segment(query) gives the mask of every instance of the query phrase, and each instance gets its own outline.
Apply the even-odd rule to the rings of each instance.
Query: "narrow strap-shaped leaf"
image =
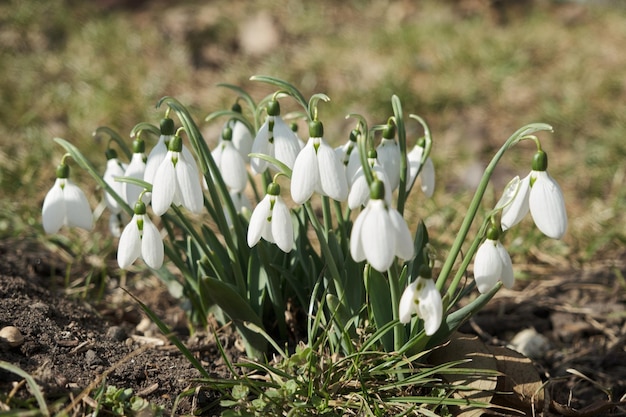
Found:
[[[369,300],[370,309],[377,327],[379,328],[384,326],[388,323],[394,321],[392,308],[397,308],[397,306],[392,306],[389,286],[384,276],[379,272],[367,265],[364,270],[365,283]],[[392,351],[394,348],[394,337],[393,333],[385,333],[381,338],[386,351]]]

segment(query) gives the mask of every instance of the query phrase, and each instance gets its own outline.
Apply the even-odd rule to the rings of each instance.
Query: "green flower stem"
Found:
[[[525,126],[517,130],[504,144],[492,159],[485,171],[472,200],[460,229],[452,246],[449,254],[440,272],[436,283],[439,291],[442,289],[460,252],[480,205],[490,179],[496,166],[507,150],[521,140],[525,135],[529,135],[538,131],[552,131],[552,126],[541,123],[533,123]]]
[[[401,154],[400,167],[400,181],[398,189],[397,206],[397,210],[402,216],[407,196],[406,186],[407,178],[407,158],[406,133],[402,107],[399,97],[393,94],[391,101],[394,114],[394,118],[393,119],[397,129],[398,142]]]
[[[261,75],[255,75],[249,78],[252,81],[258,81],[266,83],[272,85],[276,86],[280,89],[287,93],[295,99],[304,109],[308,113],[309,110],[307,101],[301,93],[296,87],[289,83],[283,80],[274,77]]]
[[[160,129],[160,128],[150,123],[146,122],[141,122],[136,125],[133,128],[130,135],[132,139],[133,138],[137,137],[141,132],[147,131],[159,138],[161,134]]]
[[[123,198],[116,193],[111,186],[107,183],[88,159],[72,144],[61,138],[55,138],[54,141],[61,145],[66,151],[80,167],[89,173],[99,186],[101,187],[115,199],[123,210],[130,216],[132,217],[134,213],[133,208],[130,207]]]
[[[394,350],[399,351],[406,341],[406,336],[405,327],[399,323],[399,309],[398,309],[400,297],[401,295],[399,291],[399,281],[400,277],[398,273],[398,266],[396,262],[394,262],[388,272],[388,280],[390,287],[392,318],[397,324],[395,325],[393,330],[394,334]]]
[[[321,249],[323,255],[334,284],[337,297],[343,302],[344,300],[344,290],[342,282],[342,277],[337,267],[334,256],[329,246],[323,231],[324,229],[322,225],[317,218],[311,204],[310,200],[304,204],[305,209],[316,233]]]
[[[132,158],[132,150],[128,146],[125,140],[116,132],[112,129],[108,127],[104,126],[99,126],[92,134],[94,138],[96,138],[103,133],[107,134],[111,139],[115,141],[128,159]]]
[[[322,196],[322,208],[324,224],[324,233],[327,238],[329,233],[332,229],[332,216],[330,206],[330,198],[326,196]]]

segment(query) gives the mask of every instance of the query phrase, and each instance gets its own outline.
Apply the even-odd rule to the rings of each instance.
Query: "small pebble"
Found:
[[[125,340],[127,337],[125,330],[122,327],[118,326],[112,326],[110,327],[109,327],[106,334],[107,338],[116,341],[120,342]]]
[[[23,336],[17,327],[11,326],[6,326],[0,330],[0,342],[5,343],[11,347],[18,347],[25,341]]]
[[[521,353],[528,358],[533,359],[541,359],[550,348],[550,343],[548,339],[533,328],[529,328],[521,331],[516,334],[511,341],[509,347]]]

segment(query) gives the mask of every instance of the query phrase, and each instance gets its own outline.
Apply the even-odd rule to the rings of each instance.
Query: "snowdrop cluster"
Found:
[[[435,189],[435,169],[429,154],[431,143],[429,133],[407,150],[406,135],[396,131],[401,125],[393,118],[369,131],[361,122],[345,143],[335,148],[331,146],[336,139],[326,135],[316,109],[307,108],[306,114],[297,116],[308,122],[308,138],[305,144],[282,117],[279,103],[275,94],[261,109],[253,109],[254,123],[245,119],[237,102],[232,108],[231,118],[222,125],[221,134],[212,149],[205,143],[191,142],[193,154],[185,144],[168,112],[154,132],[159,138],[146,157],[146,145],[140,133],[135,139],[126,165],[110,147],[106,152],[106,168],[101,177],[106,205],[111,215],[111,230],[118,230],[119,240],[117,259],[120,268],[127,269],[139,259],[155,271],[163,266],[166,243],[159,227],[168,233],[166,213],[183,217],[194,225],[204,224],[203,212],[226,221],[219,227],[222,236],[194,246],[206,248],[204,255],[215,253],[213,245],[230,240],[244,243],[246,250],[237,260],[246,264],[246,257],[257,256],[245,268],[258,268],[269,258],[275,273],[288,266],[308,264],[306,251],[296,246],[296,242],[306,241],[310,227],[317,228],[319,241],[330,236],[341,241],[321,254],[320,258],[336,256],[340,265],[349,264],[364,271],[376,271],[392,298],[394,320],[401,324],[418,324],[427,337],[435,335],[446,315],[442,298],[445,279],[433,279],[433,264],[418,269],[411,266],[419,254],[423,254],[424,242],[412,236],[400,203],[417,183],[426,197],[432,197]],[[547,155],[539,148],[533,160],[531,173],[516,183],[515,191],[507,194],[490,215],[488,227],[477,237],[468,261],[474,256],[473,272],[477,291],[488,294],[500,280],[507,289],[514,285],[513,263],[503,244],[507,230],[515,226],[530,212],[537,227],[548,237],[562,239],[568,226],[562,190],[547,172]],[[69,179],[69,170],[64,157],[56,172],[57,179],[44,200],[42,212],[45,233],[56,233],[64,225],[92,229],[93,217],[86,195]],[[322,202],[324,219],[320,220],[313,207],[312,199]],[[362,276],[348,278],[361,286]],[[331,219],[331,201],[337,215]],[[256,191],[260,183],[266,194]],[[251,202],[253,194],[259,203]],[[266,291],[255,287],[253,292]],[[335,223],[338,231],[330,230]],[[407,288],[397,288],[402,282]]]

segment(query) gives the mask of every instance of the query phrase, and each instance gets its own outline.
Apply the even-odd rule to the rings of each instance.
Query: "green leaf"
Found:
[[[0,368],[18,375],[25,380],[31,392],[35,398],[38,404],[40,413],[45,416],[49,416],[50,414],[45,400],[42,392],[32,376],[31,376],[20,368],[10,363],[4,361],[0,361]]]
[[[364,271],[366,288],[369,299],[370,308],[377,328],[381,328],[393,320],[393,315],[390,290],[387,281],[383,275],[379,272],[367,265]],[[381,338],[384,347],[386,351],[392,351],[394,348],[394,340],[393,333],[385,333]]]
[[[291,84],[285,81],[275,77],[269,76],[259,75],[255,75],[249,78],[253,81],[258,81],[273,85],[278,87],[282,90],[286,92],[290,95],[308,112],[308,104],[301,92],[297,88]]]
[[[261,358],[267,349],[267,342],[263,336],[245,326],[244,322],[250,322],[262,328],[263,324],[259,317],[250,306],[247,300],[242,297],[233,287],[215,278],[209,277],[204,277],[203,281],[209,289],[209,295],[214,303],[222,309],[231,319],[243,338],[248,351],[248,355],[254,358]]]

